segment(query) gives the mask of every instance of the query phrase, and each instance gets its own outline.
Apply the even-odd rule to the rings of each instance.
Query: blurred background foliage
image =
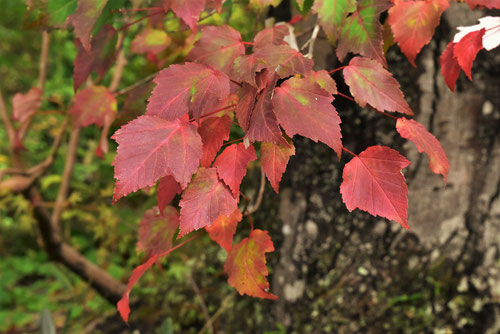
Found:
[[[0,193],[0,332],[15,333],[39,332],[42,310],[47,310],[59,333],[127,332],[127,327],[117,315],[115,305],[111,305],[74,274],[62,265],[51,261],[44,248],[30,205],[21,194]],[[81,137],[68,200],[69,204],[62,217],[64,239],[90,260],[106,270],[115,278],[125,283],[133,269],[144,261],[144,255],[136,252],[138,224],[143,213],[156,204],[155,190],[133,194],[113,206],[111,201],[114,184],[112,162],[117,145],[110,140],[110,152],[101,160],[93,154],[98,143],[100,132],[96,126],[84,128]],[[235,305],[236,295],[227,282],[223,269],[226,252],[204,236],[185,246],[163,262],[162,270],[151,270],[132,291],[132,321],[139,319],[150,326],[150,333],[198,332],[206,322],[194,289],[200,289],[210,315],[231,308],[245,308],[254,301],[242,299]],[[32,166],[44,160],[49,153],[53,139],[59,130],[73,97],[73,64],[76,54],[72,31],[54,28],[51,32],[51,43],[46,86],[41,107],[34,119],[24,143],[26,149],[22,154],[25,165]],[[24,0],[0,0],[2,15],[0,23],[0,88],[9,111],[14,93],[27,91],[37,83],[41,40],[40,13],[28,10]],[[158,70],[158,66],[141,55],[130,54],[130,43],[147,21],[129,27],[124,43],[128,63],[125,69],[120,87],[126,87]],[[203,23],[220,24],[227,22],[241,32],[246,41],[262,26],[256,24],[256,13],[248,13],[248,3],[225,1],[230,10],[222,15],[212,15]],[[57,197],[67,148],[67,133],[53,164],[39,182],[44,201],[43,205],[50,209]],[[119,99],[119,118],[112,129],[111,134],[124,122],[144,112],[146,95],[151,86],[138,92],[140,98],[128,102],[126,96]],[[113,8],[132,6],[127,0],[110,1],[95,29],[107,23],[117,28],[124,25],[124,16]],[[73,1],[50,1],[49,10],[55,11],[57,24],[64,23],[61,18],[75,10],[77,3]],[[165,20],[164,28],[173,39],[182,42],[189,36],[176,18]],[[7,135],[2,125],[0,129],[0,169],[9,167],[10,163]],[[190,49],[184,47],[177,51],[170,47],[166,54],[167,64],[181,61]],[[113,67],[100,84],[109,85]],[[264,321],[257,307],[253,321]],[[143,1],[144,6],[154,6],[154,1]],[[234,315],[240,323],[245,321],[242,316]],[[275,333],[282,332],[282,327],[278,326]]]

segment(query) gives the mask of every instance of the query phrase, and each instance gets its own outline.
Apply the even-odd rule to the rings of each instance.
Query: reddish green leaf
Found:
[[[91,51],[91,45],[90,43],[92,30],[95,23],[105,6],[108,0],[78,0],[78,6],[76,12],[68,17],[67,21],[68,20],[74,28],[74,33],[77,38],[79,38],[84,48],[89,52]]]
[[[340,126],[341,120],[332,104],[333,96],[324,90],[317,84],[306,78],[301,79],[294,77],[284,82],[280,87],[275,88],[273,103],[275,113],[279,123],[290,137],[296,134],[304,136],[311,139],[316,142],[320,141],[326,144],[334,150],[340,158],[342,147]]]
[[[282,78],[297,74],[305,74],[312,70],[313,62],[310,58],[305,58],[303,54],[287,45],[271,45],[258,49],[253,55],[263,64],[261,68],[268,68],[271,70],[275,70],[281,78]]]
[[[409,120],[403,117],[402,118],[398,118],[396,126],[397,130],[403,138],[411,140],[416,146],[419,152],[425,152],[429,157],[429,167],[434,173],[443,175],[444,181],[446,184],[446,180],[449,169],[449,163],[445,153],[439,141],[420,123],[414,120]]]
[[[116,183],[113,199],[115,203],[121,197],[145,187],[152,186],[158,179],[167,175],[172,175],[184,188],[190,181],[192,176],[197,170],[202,154],[202,141],[193,124],[179,119],[170,121],[154,116],[141,116],[119,129],[112,137],[119,144],[114,162]]]
[[[365,107],[367,103],[373,107],[380,111],[395,111],[406,114],[412,115],[413,113],[404,98],[404,96],[399,87],[399,83],[392,77],[391,73],[384,69],[382,65],[376,61],[367,58],[355,57],[350,62],[348,66],[343,71],[345,81],[349,87],[351,93],[357,102],[361,107]]]
[[[176,194],[180,194],[182,192],[182,188],[172,175],[168,175],[161,178],[159,182],[157,194],[158,207],[161,213],[165,208],[174,198]]]
[[[239,190],[242,180],[246,173],[249,162],[256,160],[257,158],[253,145],[249,145],[247,149],[243,143],[235,144],[226,147],[222,153],[218,156],[214,163],[214,167],[216,168],[220,178],[227,184],[232,191],[235,198],[239,198]]]
[[[453,53],[454,49],[455,42],[450,42],[447,46],[445,50],[442,54],[440,58],[441,72],[447,85],[451,91],[455,92],[455,84],[459,76],[460,72],[460,67]]]
[[[139,240],[137,243],[138,250],[146,253],[146,258],[166,252],[172,248],[173,237],[179,225],[179,215],[176,209],[172,206],[168,206],[162,211],[157,207],[146,211],[143,216],[139,224]]]
[[[109,69],[113,64],[115,60],[116,31],[111,25],[105,25],[92,39],[90,52],[85,49],[79,39],[75,41],[77,48],[77,55],[74,62],[74,71],[73,78],[75,91],[85,82],[92,71],[96,71],[99,76],[99,80],[102,80]]]
[[[113,120],[115,118],[117,111],[117,103],[113,94],[104,86],[91,86],[78,92],[74,99],[70,112],[73,118],[73,122],[76,127],[85,127],[94,124],[102,127],[107,123],[109,123],[109,119]]]
[[[255,80],[257,72],[261,71],[261,70],[267,66],[266,62],[259,58],[255,57],[254,53],[249,55],[242,55],[236,58],[233,63],[234,69],[233,67],[232,77],[235,81],[247,83],[257,88],[257,85]]]
[[[234,235],[236,231],[237,225],[242,219],[242,215],[239,209],[235,209],[232,214],[228,217],[224,215],[219,216],[211,225],[204,227],[209,234],[210,238],[216,242],[229,253],[232,247],[232,243]]]
[[[181,18],[192,30],[196,30],[197,23],[199,19],[200,15],[203,10],[205,6],[205,0],[163,0],[163,6],[166,11],[171,10],[175,13],[177,17]]]
[[[256,35],[253,42],[253,49],[256,50],[265,47],[269,45],[283,45],[287,43],[283,40],[289,33],[289,28],[283,24],[279,24],[271,28],[260,30]]]
[[[148,103],[146,115],[155,116],[159,116],[171,120],[181,117],[190,111],[197,120],[205,113],[215,110],[217,103],[228,97],[230,93],[229,83],[229,79],[226,74],[202,64],[188,63],[181,65],[173,65],[161,71],[154,80],[157,85],[153,91]]]
[[[201,167],[210,167],[211,163],[222,146],[223,142],[229,139],[231,123],[231,118],[226,115],[219,117],[211,117],[203,121],[200,127],[197,129],[202,139],[203,145],[203,153],[201,161]]]
[[[343,23],[348,14],[354,12],[356,9],[356,0],[316,0],[312,8],[312,11],[318,14],[318,18],[321,26],[322,27],[331,43],[334,43],[337,39],[339,33],[342,28]]]
[[[171,41],[166,32],[158,29],[146,28],[139,34],[135,37],[131,44],[130,52],[137,53],[150,53],[156,55],[160,53],[166,49],[170,45]]]
[[[375,216],[379,215],[388,219],[397,221],[400,225],[408,229],[407,216],[407,211],[408,203],[407,196],[408,190],[401,169],[406,167],[411,163],[398,153],[398,152],[387,147],[379,146],[372,146],[368,148],[345,165],[343,173],[343,181],[340,188],[343,201],[350,212],[357,208],[367,212]]]
[[[323,70],[319,70],[321,71],[312,71],[308,73],[306,77],[312,82],[314,82],[327,92],[332,95],[337,94],[337,86],[335,81],[334,80],[327,71]]]
[[[202,29],[202,35],[199,41],[197,41],[187,58],[190,61],[205,64],[224,72],[229,75],[232,71],[234,60],[239,56],[245,54],[245,48],[242,42],[240,33],[236,30],[226,25],[222,26],[208,26]]]
[[[483,47],[482,40],[486,30],[484,28],[478,31],[471,32],[465,36],[457,43],[453,47],[453,53],[459,65],[465,73],[470,80],[472,80],[471,75],[471,71],[473,62],[477,54]]]
[[[205,168],[201,167],[195,175],[192,181],[183,193],[179,205],[181,208],[180,227],[179,238],[194,230],[200,229],[213,223],[220,215],[230,216],[233,211],[237,208],[237,201],[232,195],[230,190],[218,179],[216,168]]]
[[[279,184],[281,180],[282,176],[286,169],[290,156],[295,155],[295,148],[292,143],[284,144],[276,144],[265,142],[261,143],[260,156],[263,171],[267,177],[276,193],[279,193]]]
[[[441,15],[449,6],[448,0],[416,0],[410,1],[396,0],[394,5],[389,11],[388,21],[394,34],[394,39],[399,45],[402,51],[407,57],[411,64],[416,67],[415,60],[416,56],[420,51],[424,45],[428,44],[432,38],[435,29],[439,24]]]
[[[486,7],[489,9],[494,9],[492,8],[500,9],[500,1],[498,0],[465,0],[465,1],[470,8],[470,9],[474,9],[476,7],[481,6]]]
[[[236,288],[240,295],[246,294],[254,297],[270,299],[277,299],[277,296],[269,292],[269,284],[266,278],[268,271],[266,265],[265,253],[274,251],[274,246],[267,232],[256,229],[251,231],[250,236],[244,239],[232,248],[227,257],[224,269],[229,276],[228,283],[232,286]]]
[[[392,6],[390,0],[362,0],[358,5],[357,10],[347,17],[342,25],[339,42],[337,49],[337,57],[342,61],[348,52],[357,53],[376,60],[387,67],[383,49],[382,26],[379,20],[380,14]]]
[[[12,100],[13,114],[13,119],[18,122],[23,122],[27,119],[31,117],[35,112],[37,112],[41,105],[41,99],[43,92],[40,88],[36,87],[32,87],[26,94],[18,93],[15,94]]]

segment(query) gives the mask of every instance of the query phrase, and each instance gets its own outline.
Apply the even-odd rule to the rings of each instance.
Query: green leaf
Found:
[[[319,22],[331,43],[335,42],[342,27],[342,23],[349,13],[356,11],[356,0],[316,0],[311,10],[318,15]]]

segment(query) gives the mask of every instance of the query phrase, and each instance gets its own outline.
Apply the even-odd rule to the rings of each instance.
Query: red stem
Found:
[[[187,243],[195,239],[201,235],[201,233],[199,233],[187,239],[175,246],[170,249],[169,250],[159,254],[158,257],[158,258],[163,257],[167,255],[173,251],[181,247]]]
[[[231,105],[224,107],[208,113],[201,116],[200,115],[200,119],[206,117],[210,116],[217,113],[236,106],[236,104],[231,104]],[[188,121],[191,122],[195,121],[195,119],[193,118]]]
[[[370,105],[368,103],[368,107],[369,107],[379,113],[385,116],[389,117],[393,119],[398,120],[398,117],[388,114],[378,110]],[[338,92],[337,91],[337,95],[339,95],[354,102],[356,101],[353,98],[346,95],[342,93]]]
[[[162,10],[163,12],[163,8],[159,7],[150,7],[146,8],[140,8],[132,9],[134,8],[127,9],[127,8],[115,10],[112,11],[114,12],[122,13],[125,12],[138,12],[145,11],[158,10]]]
[[[234,143],[237,142],[244,140],[244,137],[237,139],[224,143],[223,147],[224,146],[226,146]]]
[[[343,66],[338,68],[337,68],[328,72],[330,74],[343,69],[347,67],[348,66]]]
[[[242,87],[242,84],[241,83],[234,80],[230,79],[230,81],[236,84],[241,87]]]
[[[342,151],[343,150],[348,153],[354,156],[355,157],[357,157],[357,155],[351,151],[347,149],[344,147],[342,147]]]
[[[119,31],[125,30],[127,29],[131,26],[142,21],[147,18],[157,15],[164,12],[162,11],[164,10],[152,13],[151,13],[140,18],[136,20],[126,24],[116,30]]]
[[[254,44],[255,43],[249,42],[244,42],[243,40],[242,44],[247,45],[253,46]]]
[[[248,218],[251,226],[251,233],[254,229],[253,222],[253,217],[252,219],[251,215],[247,215]]]

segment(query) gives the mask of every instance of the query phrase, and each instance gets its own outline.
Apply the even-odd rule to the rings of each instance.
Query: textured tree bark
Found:
[[[445,15],[433,41],[420,53],[418,68],[414,70],[395,46],[389,53],[389,69],[399,81],[417,120],[425,125],[439,139],[448,155],[451,167],[446,187],[442,178],[429,170],[427,156],[420,155],[414,145],[400,138],[395,129],[395,122],[368,109],[362,110],[338,97],[334,103],[342,119],[343,143],[350,151],[359,152],[372,145],[388,145],[405,154],[412,163],[405,173],[409,186],[409,217],[410,231],[405,231],[397,223],[374,217],[358,210],[348,214],[339,193],[343,165],[351,159],[343,155],[340,164],[331,148],[303,139],[296,139],[296,155],[291,160],[278,197],[267,191],[263,212],[255,221],[275,220],[273,237],[278,252],[269,265],[273,269],[271,289],[281,298],[268,306],[274,315],[273,320],[298,333],[338,332],[343,333],[431,332],[438,329],[469,333],[497,333],[500,329],[500,198],[500,94],[500,55],[498,51],[480,52],[474,66],[472,84],[462,74],[455,95],[447,88],[440,73],[439,56],[454,35],[456,26],[475,24],[478,17],[484,16],[484,12],[472,12],[463,4],[453,4]],[[316,43],[315,60],[318,69],[336,67],[334,51],[321,37]]]

